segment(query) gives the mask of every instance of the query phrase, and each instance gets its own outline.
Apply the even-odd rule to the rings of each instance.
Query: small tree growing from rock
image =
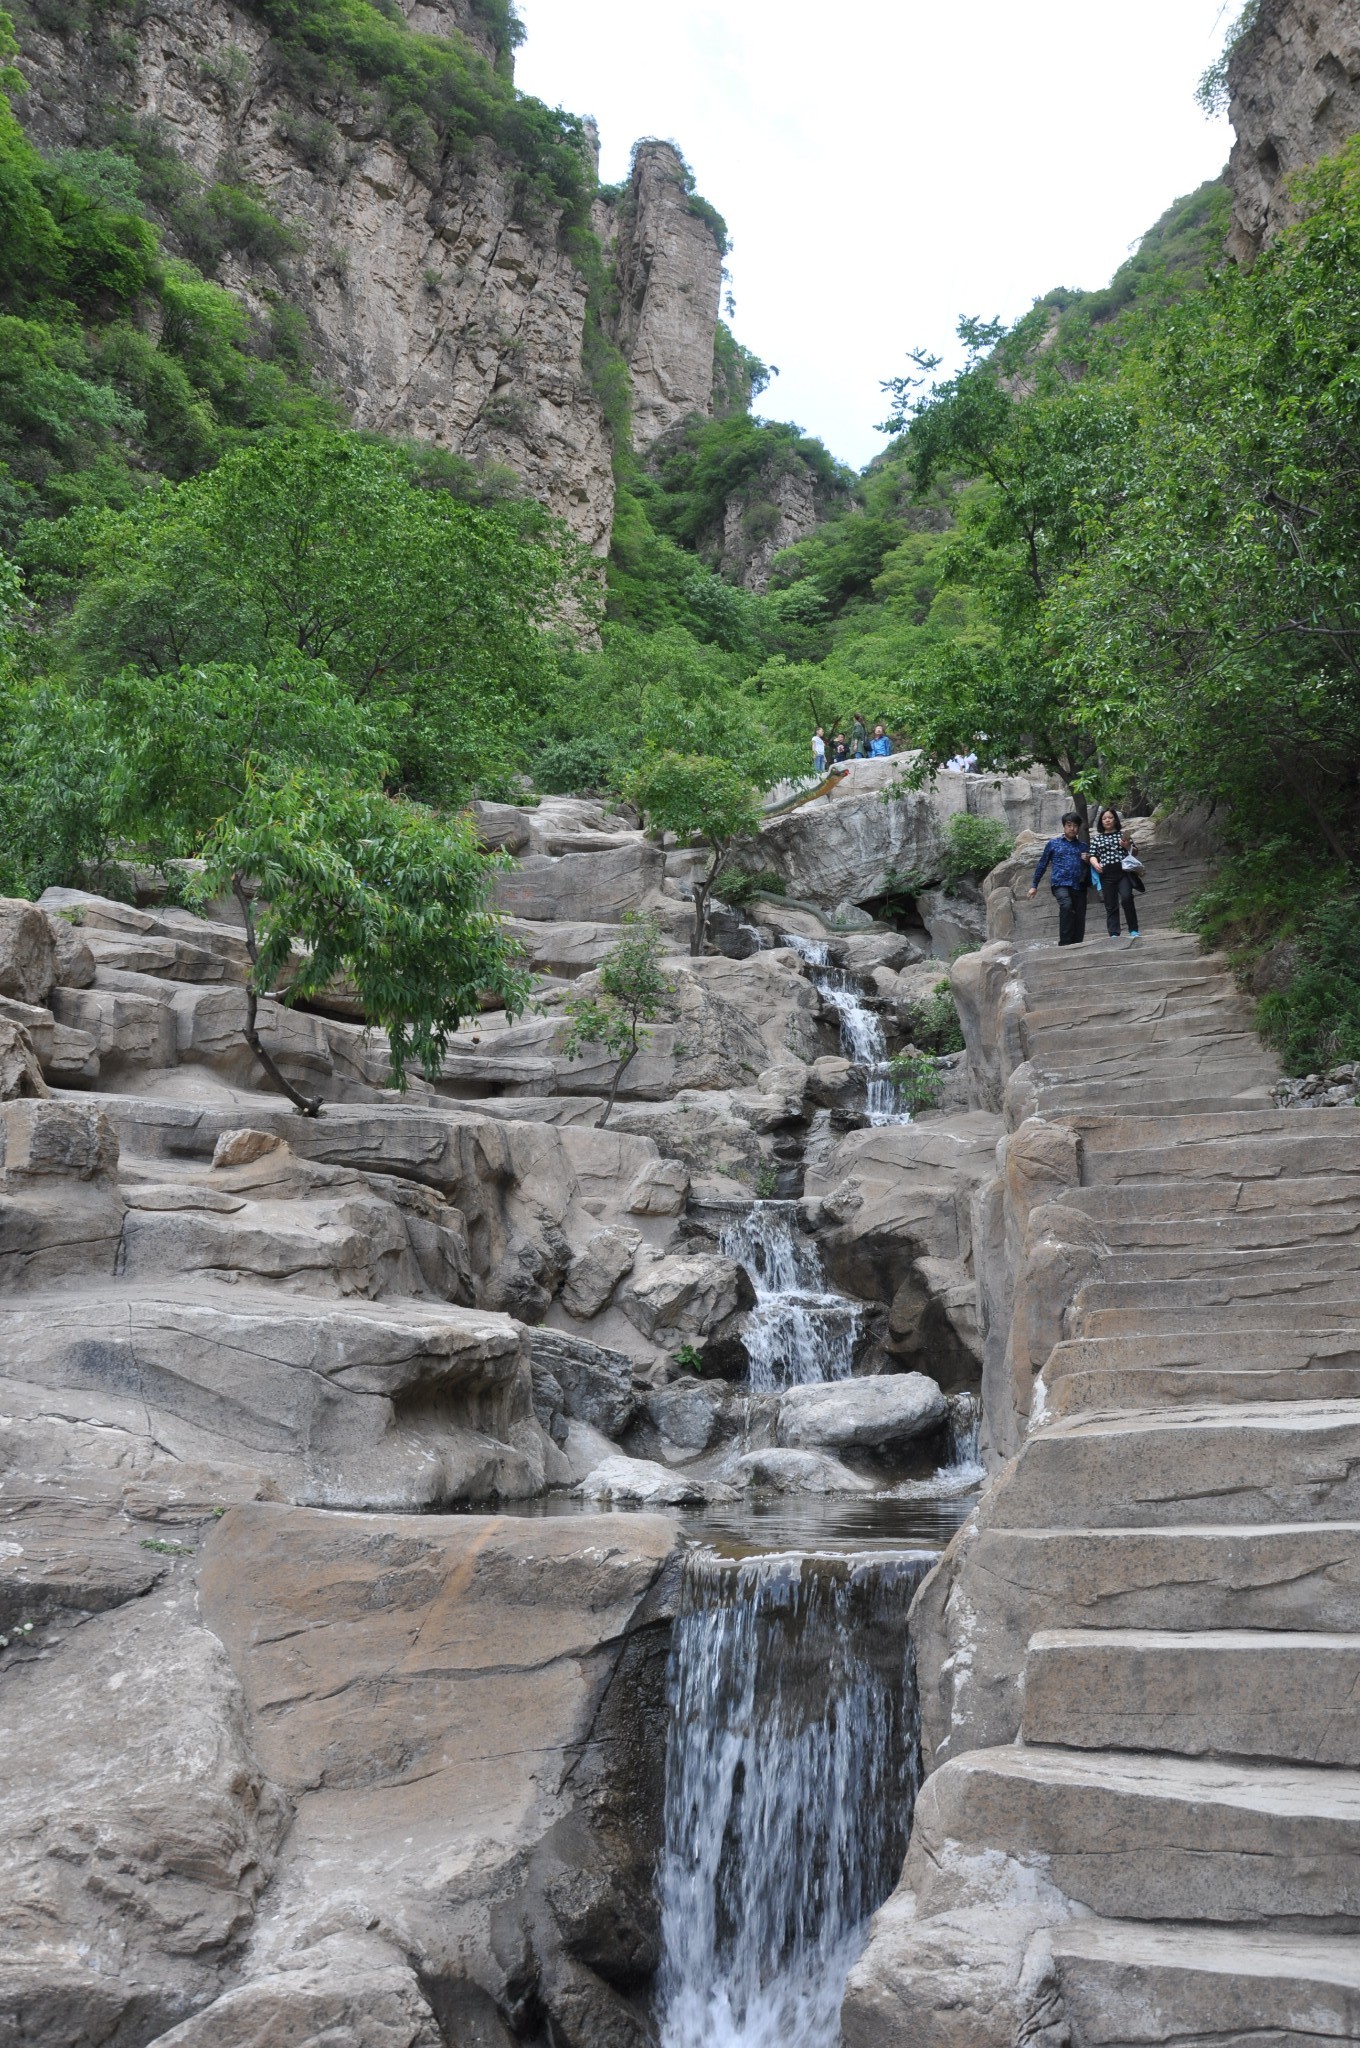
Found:
[[[622,1077],[650,1035],[645,1026],[657,1018],[663,1001],[673,986],[661,972],[660,963],[665,939],[654,917],[632,913],[625,916],[626,933],[606,954],[598,971],[598,991],[570,998],[565,1006],[570,1027],[563,1048],[568,1058],[579,1058],[588,1045],[599,1045],[618,1062],[599,1127],[603,1129],[612,1114]]]
[[[710,852],[707,868],[693,885],[695,911],[690,950],[695,958],[704,953],[711,892],[737,840],[755,835],[761,822],[757,795],[746,776],[728,760],[705,754],[686,754],[664,748],[649,755],[625,785],[625,794],[644,812],[654,829],[675,833],[686,845],[700,839]]]
[[[290,1084],[258,1034],[258,1001],[266,993],[289,1005],[316,998],[339,976],[352,986],[368,1020],[389,1035],[392,1085],[405,1090],[407,1062],[417,1058],[427,1074],[439,1070],[450,1037],[489,991],[514,1014],[527,1001],[528,985],[498,918],[484,907],[490,862],[477,849],[470,824],[378,791],[297,774],[275,785],[252,779],[240,807],[221,821],[203,846],[204,868],[194,887],[200,901],[231,892],[241,906],[253,968],[247,986],[246,1042],[272,1080],[306,1116],[318,1116],[322,1104]]]

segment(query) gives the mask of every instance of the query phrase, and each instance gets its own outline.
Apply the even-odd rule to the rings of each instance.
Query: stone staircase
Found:
[[[1276,1111],[1268,1093],[1276,1074],[1224,963],[1170,928],[1170,915],[1203,874],[1153,858],[1141,940],[1110,942],[1095,899],[1084,947],[1057,949],[1049,896],[1008,905],[1012,936],[982,968],[1007,982],[1007,1127],[1000,1183],[1014,1278],[1011,1328],[993,1331],[992,1399],[1012,1391],[1011,1441],[1020,1449],[918,1597],[914,1615],[927,1769],[902,1886],[878,1918],[845,2000],[846,2047],[1134,2047],[1289,2048],[1360,2040],[1360,1110]]]

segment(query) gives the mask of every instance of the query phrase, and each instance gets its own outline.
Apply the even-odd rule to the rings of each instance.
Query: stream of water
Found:
[[[870,1125],[878,1127],[912,1121],[902,1102],[900,1090],[888,1071],[884,1033],[879,1017],[864,1004],[861,991],[850,975],[829,966],[827,943],[785,933],[780,938],[803,958],[812,971],[810,978],[828,1003],[837,1011],[843,1057],[866,1072],[866,1117]]]
[[[756,1302],[748,1317],[745,1345],[749,1362],[749,1385],[753,1391],[768,1392],[798,1384],[845,1379],[851,1376],[862,1320],[861,1305],[827,1289],[817,1248],[798,1229],[797,1206],[793,1202],[760,1201],[728,1222],[720,1237],[720,1252],[744,1266],[756,1292]]]
[[[665,1790],[665,1842],[660,1873],[663,1961],[659,1986],[660,2048],[835,2048],[846,1973],[862,1945],[865,1921],[897,1882],[919,1776],[916,1698],[906,1627],[907,1606],[934,1553],[841,1558],[772,1556],[732,1563],[699,1553],[686,1566],[669,1672],[670,1721]]]

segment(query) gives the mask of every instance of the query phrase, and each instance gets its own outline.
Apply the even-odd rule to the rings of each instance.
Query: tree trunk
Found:
[[[252,979],[246,985],[247,1017],[243,1035],[253,1053],[277,1088],[290,1099],[301,1114],[314,1118],[319,1117],[322,1109],[321,1099],[305,1097],[285,1077],[260,1039],[257,1026],[258,996]],[[252,906],[241,877],[233,876],[233,892],[243,912],[248,951],[254,969],[258,961]]]
[[[306,1097],[295,1088],[282,1073],[259,1037],[257,1026],[258,997],[253,985],[247,984],[247,1018],[244,1035],[253,1053],[278,1089],[290,1099],[301,1114],[314,1118],[319,1117],[322,1110],[322,1099]]]
[[[613,1077],[606,1107],[596,1128],[602,1129],[606,1126],[615,1106],[619,1087],[624,1074],[636,1056],[639,1047],[635,1041],[630,1051],[617,1067]]]
[[[713,886],[725,860],[727,848],[714,848],[714,856],[705,875],[692,886],[695,905],[695,917],[690,946],[691,957],[702,957],[706,940],[709,903]]]

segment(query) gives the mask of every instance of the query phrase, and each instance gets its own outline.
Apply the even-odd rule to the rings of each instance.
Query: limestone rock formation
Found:
[[[381,112],[381,93],[349,96],[331,83],[305,89],[281,60],[259,10],[240,0],[170,0],[153,14],[138,13],[112,38],[100,14],[38,10],[23,29],[22,64],[31,89],[19,106],[33,139],[44,149],[100,146],[115,111],[135,119],[210,184],[220,179],[264,194],[294,244],[284,258],[227,254],[219,273],[265,328],[281,295],[304,315],[320,378],[337,392],[353,425],[431,443],[512,475],[598,555],[609,548],[614,492],[610,430],[589,370],[588,281],[562,234],[560,210],[528,196],[521,164],[487,136],[438,160],[409,138],[399,146]],[[691,201],[684,164],[670,144],[643,143],[624,203],[596,208],[619,272],[618,340],[631,367],[636,398],[635,435],[643,446],[684,415],[709,412],[721,261],[710,209]],[[463,38],[504,73],[510,63],[505,10],[468,0],[407,0],[405,16],[420,33]]]
[[[692,200],[693,179],[674,144],[649,138],[635,147],[630,180],[618,199],[597,204],[596,223],[613,266],[618,303],[614,334],[630,368],[633,391],[633,430],[636,447],[646,449],[681,420],[711,411],[715,334],[719,308],[725,238],[711,208]]]
[[[1228,248],[1237,261],[1248,264],[1295,214],[1284,187],[1291,174],[1336,151],[1360,126],[1360,7],[1355,0],[1262,0],[1255,19],[1232,54],[1229,64],[1230,113],[1236,137],[1227,170],[1234,201]]]

